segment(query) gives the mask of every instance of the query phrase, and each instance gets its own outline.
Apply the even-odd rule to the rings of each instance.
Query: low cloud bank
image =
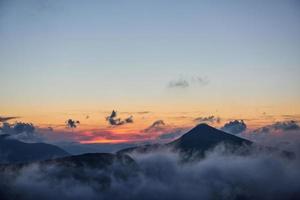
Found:
[[[296,199],[300,194],[300,168],[299,156],[292,160],[262,151],[253,151],[253,153],[247,156],[229,154],[221,148],[216,148],[215,150],[208,153],[205,159],[193,163],[183,164],[179,162],[180,158],[178,154],[166,151],[146,154],[134,154],[132,155],[139,167],[136,174],[130,174],[128,177],[119,179],[114,175],[118,170],[120,166],[114,165],[112,171],[99,170],[86,167],[76,176],[70,175],[70,171],[66,171],[58,165],[50,165],[46,167],[42,167],[38,165],[32,165],[25,168],[17,174],[11,174],[7,171],[0,173],[1,179],[0,188],[0,193],[1,199],[71,199],[69,200],[82,198],[87,199],[152,199],[188,199],[273,199]],[[107,187],[99,187],[99,180],[108,182]],[[63,176],[55,176],[55,174],[60,174]]]
[[[282,131],[295,131],[300,130],[300,126],[299,125],[296,121],[292,120],[288,121],[277,122],[273,124],[262,127],[258,129],[254,130],[254,133],[266,133]]]

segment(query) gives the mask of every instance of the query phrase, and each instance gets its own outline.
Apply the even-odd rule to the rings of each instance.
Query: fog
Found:
[[[245,155],[230,154],[224,147],[220,146],[212,151],[207,153],[204,159],[188,163],[182,163],[179,154],[168,151],[153,152],[146,154],[140,154],[134,153],[130,156],[137,162],[138,170],[134,169],[128,172],[128,176],[121,178],[117,176],[115,172],[121,170],[121,166],[115,164],[108,169],[96,169],[85,167],[80,171],[81,176],[86,178],[79,178],[69,171],[73,168],[67,169],[55,164],[51,164],[46,166],[37,164],[29,165],[23,168],[17,173],[10,170],[2,170],[1,175],[0,189],[1,199],[76,199],[196,199],[296,199],[300,194],[300,164],[298,155],[293,159],[289,159],[281,156],[275,152],[271,153],[260,149],[253,149],[251,154]]]

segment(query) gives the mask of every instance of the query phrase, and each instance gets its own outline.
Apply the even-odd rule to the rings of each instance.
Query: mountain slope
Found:
[[[18,163],[36,161],[54,158],[68,156],[69,154],[65,151],[58,147],[54,145],[42,143],[25,143],[17,140],[11,139],[9,139],[1,135],[0,140],[0,163]]]
[[[130,148],[124,149],[117,153],[129,153],[135,151],[142,153],[165,148],[170,148],[176,151],[185,152],[189,153],[197,151],[203,153],[208,150],[213,148],[219,144],[226,144],[230,145],[234,148],[239,148],[245,145],[251,145],[252,143],[251,141],[232,135],[212,127],[206,124],[200,124],[176,140],[169,143],[160,145],[161,144],[148,145]]]
[[[252,143],[251,141],[232,135],[212,127],[206,124],[200,124],[188,132],[178,139],[166,145],[174,146],[177,149],[184,151],[198,150],[199,151],[205,151],[210,149],[221,143],[228,144],[234,146],[239,147],[243,145],[251,145]]]

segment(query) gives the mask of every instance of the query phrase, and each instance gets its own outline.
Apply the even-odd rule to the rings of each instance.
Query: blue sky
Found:
[[[223,114],[244,112],[247,107],[251,110],[270,106],[268,112],[294,114],[300,114],[300,95],[300,3],[295,0],[279,1],[275,0],[245,1],[127,1],[5,1],[0,2],[0,68],[1,102],[0,109],[4,114],[17,115],[29,115],[66,109],[119,109],[129,111],[149,109],[159,112],[203,110],[208,113],[218,110]],[[187,80],[190,84],[188,88],[168,88],[169,81]],[[192,82],[198,78],[206,80],[208,84],[199,84]]]

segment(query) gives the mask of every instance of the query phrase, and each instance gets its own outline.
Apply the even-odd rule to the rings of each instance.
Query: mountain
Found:
[[[188,132],[178,139],[168,144],[170,146],[175,146],[173,147],[182,151],[205,151],[215,147],[217,145],[221,143],[223,143],[227,145],[231,145],[233,147],[240,147],[244,145],[251,145],[252,143],[251,141],[247,140],[214,128],[206,124],[200,124]]]
[[[197,152],[202,154],[206,151],[211,149],[220,144],[230,145],[232,149],[237,149],[245,145],[251,145],[252,143],[251,141],[232,135],[212,127],[206,124],[199,124],[188,132],[176,140],[166,144],[158,144],[135,147],[124,149],[117,153],[129,153],[133,151],[144,152],[166,148],[170,148],[176,151],[187,153],[192,153]]]
[[[67,167],[74,168],[76,169],[84,167],[92,169],[104,169],[114,164],[123,166],[130,165],[134,168],[136,164],[135,161],[130,157],[131,156],[118,154],[118,155],[110,153],[86,153],[88,154],[83,154],[79,155],[69,156],[53,159],[46,160],[38,162],[39,164],[44,165],[49,165],[54,164],[61,167]]]
[[[5,135],[1,135],[3,136],[0,136],[0,163],[16,163],[29,162],[42,160],[61,157],[67,156],[70,154],[55,145],[54,145],[42,143],[26,143],[16,140],[7,138]]]
[[[137,163],[132,158],[127,155],[119,155],[108,153],[90,153],[86,154],[71,156],[28,163],[8,164],[0,164],[0,176],[1,180],[9,180],[14,181],[18,177],[28,178],[28,174],[32,173],[30,177],[31,178],[30,182],[41,181],[45,184],[45,181],[52,184],[59,183],[68,183],[82,186],[86,186],[100,193],[110,188],[113,181],[125,181],[131,177],[136,177],[139,170]],[[7,199],[28,199],[21,194],[15,191],[15,186],[10,182],[0,181],[0,198]]]

